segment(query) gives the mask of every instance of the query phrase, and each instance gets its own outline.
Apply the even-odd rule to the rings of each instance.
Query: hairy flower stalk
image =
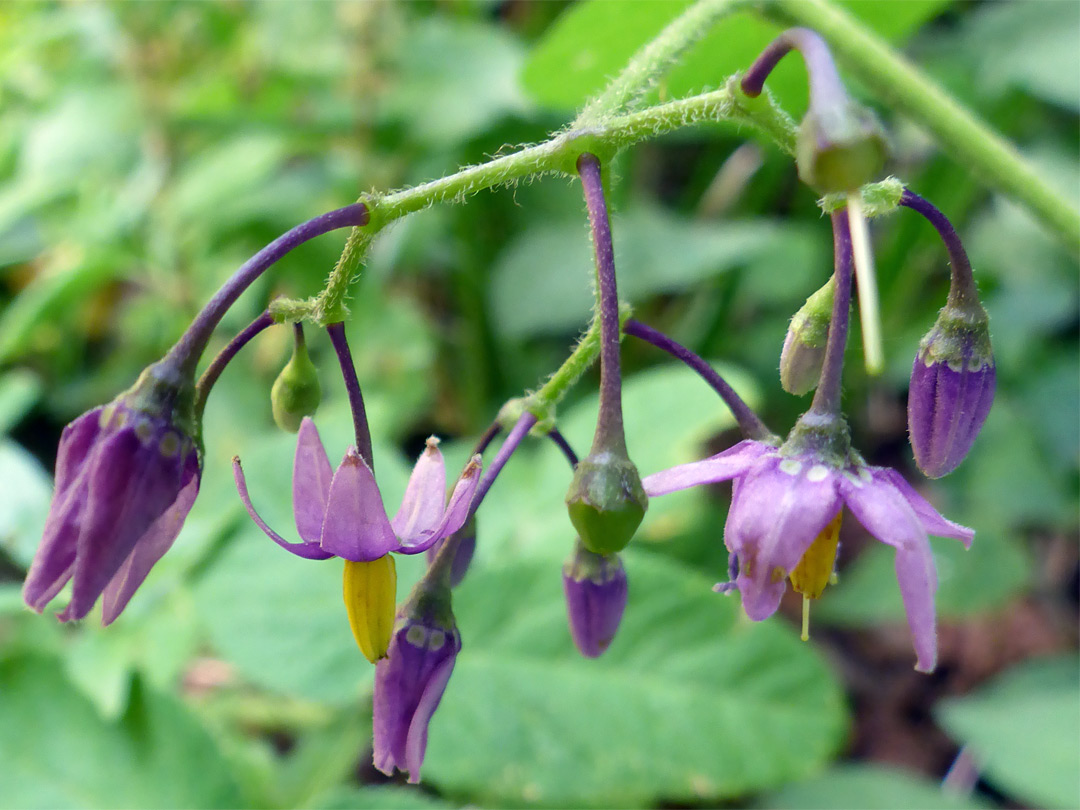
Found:
[[[908,404],[909,437],[918,467],[929,477],[940,477],[954,470],[969,452],[992,407],[996,384],[996,368],[990,341],[988,316],[980,302],[970,263],[958,236],[946,217],[927,201],[905,188],[899,204],[918,212],[935,227],[946,247],[951,265],[950,288],[948,298],[933,327],[922,340],[912,368]]]
[[[566,499],[570,519],[586,547],[597,554],[613,553],[625,547],[640,524],[648,504],[637,469],[628,456],[623,425],[621,394],[619,306],[616,284],[613,246],[599,159],[586,152],[579,157],[577,164],[585,195],[594,246],[600,330],[601,383],[598,421],[590,454],[578,463]]]
[[[806,64],[809,83],[809,109],[799,128],[797,160],[800,179],[823,193],[843,193],[847,195],[849,222],[853,243],[855,268],[858,284],[866,369],[870,374],[879,374],[884,367],[876,277],[860,187],[879,174],[884,164],[887,148],[881,128],[871,111],[851,99],[844,88],[827,45],[817,33],[807,28],[792,28],[782,33],[763,52],[743,76],[740,87],[750,98],[760,95],[766,78],[778,62],[793,49],[799,51]]]

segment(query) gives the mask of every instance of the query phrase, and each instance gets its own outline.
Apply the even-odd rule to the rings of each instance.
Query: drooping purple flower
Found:
[[[61,622],[83,618],[103,595],[103,623],[108,625],[118,617],[150,570],[174,542],[198,492],[201,472],[200,455],[190,422],[179,416],[189,403],[184,386],[173,378],[173,368],[164,362],[147,370],[133,388],[111,403],[85,413],[63,430],[56,463],[55,488],[41,543],[26,578],[22,594],[27,605],[40,613],[68,582],[72,582],[72,596],[67,608],[57,615]]]
[[[349,448],[337,470],[333,471],[313,421],[306,416],[301,423],[294,462],[293,487],[294,518],[302,542],[294,543],[285,540],[265,523],[252,505],[239,459],[234,459],[234,477],[242,500],[251,518],[277,544],[294,554],[309,559],[326,559],[335,556],[356,562],[373,561],[391,552],[410,554],[422,553],[440,540],[453,534],[465,523],[479,479],[481,466],[478,456],[470,460],[447,502],[445,464],[436,439],[431,438],[413,469],[400,508],[392,520],[387,516],[372,470],[353,446]]]
[[[927,535],[958,539],[969,547],[975,532],[945,519],[894,470],[866,465],[853,456],[839,465],[812,451],[789,456],[770,444],[746,440],[719,454],[648,476],[643,483],[651,498],[693,486],[732,479],[733,497],[724,532],[726,546],[739,559],[736,583],[749,618],[762,621],[776,611],[786,587],[786,581],[845,506],[873,536],[896,549],[895,568],[917,656],[916,670],[930,672],[936,664],[936,625],[934,599],[938,581]]]
[[[376,768],[387,775],[393,775],[395,768],[407,772],[410,784],[420,782],[420,771],[426,749],[429,723],[449,681],[457,655],[461,649],[461,639],[449,607],[449,588],[445,585],[432,591],[426,589],[427,583],[421,581],[413,595],[403,606],[399,613],[387,655],[376,666],[373,700],[373,760]]]
[[[582,655],[591,658],[599,657],[608,647],[616,635],[628,599],[628,579],[622,562],[617,554],[603,555],[589,551],[579,539],[575,543],[575,548],[563,567],[563,582],[571,636]]]

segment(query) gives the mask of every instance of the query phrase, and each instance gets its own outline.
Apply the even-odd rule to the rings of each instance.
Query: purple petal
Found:
[[[372,561],[398,548],[398,541],[387,517],[378,487],[370,469],[354,448],[350,448],[335,473],[331,484],[320,544],[324,551],[352,561]]]
[[[309,542],[293,543],[287,541],[270,528],[256,511],[251,501],[246,484],[239,457],[234,457],[233,461],[234,479],[241,499],[249,515],[256,524],[267,536],[284,549],[295,555],[306,559],[323,560],[330,558],[334,555],[323,550],[318,544]]]
[[[927,534],[935,536],[960,540],[966,548],[970,548],[974,535],[974,530],[951,521],[942,516],[933,506],[909,484],[899,472],[888,468],[872,468],[873,474],[884,476],[901,494],[911,506]]]
[[[103,595],[103,625],[109,625],[116,619],[126,606],[151,569],[169,549],[178,535],[198,493],[200,481],[200,472],[197,454],[193,449],[189,455],[184,476],[184,484],[175,502],[161,517],[157,519],[139,540],[134,549],[108,584]]]
[[[404,769],[409,773],[408,782],[414,784],[420,782],[420,771],[427,744],[429,723],[444,693],[454,667],[456,656],[452,656],[442,663],[430,676],[414,712],[408,728],[404,753]]]
[[[479,455],[475,455],[466,466],[454,489],[442,517],[430,535],[413,545],[402,545],[398,550],[404,554],[415,554],[431,548],[434,544],[458,531],[467,521],[475,492],[479,484],[482,468],[482,463]]]
[[[403,545],[413,545],[431,536],[444,512],[446,485],[445,463],[436,438],[431,437],[415,465],[407,485],[400,508],[391,522],[392,529]]]
[[[786,579],[811,544],[843,506],[837,491],[838,471],[811,458],[767,458],[738,482],[724,531],[728,549],[738,555],[739,573],[736,582],[741,595],[745,612],[751,619],[762,620],[775,612],[786,587]]]
[[[648,476],[642,481],[646,494],[653,497],[699,485],[708,484],[731,479],[742,474],[764,455],[775,452],[775,448],[757,441],[745,440],[718,454],[703,460],[680,465]]]
[[[59,444],[55,468],[54,487],[54,498],[65,490],[71,482],[75,480],[101,431],[101,417],[104,407],[98,407],[82,415],[64,428]]]
[[[71,603],[57,617],[62,621],[79,619],[86,615],[142,536],[176,499],[181,487],[183,464],[179,454],[167,458],[159,449],[159,434],[153,433],[144,441],[139,432],[140,424],[134,421],[98,445],[89,459],[87,500],[77,544]]]
[[[299,428],[293,471],[293,502],[295,522],[300,537],[308,543],[318,544],[321,535],[323,518],[325,513],[333,474],[333,470],[314,423],[309,417],[304,417]]]
[[[911,443],[918,466],[928,476],[934,478],[946,475],[958,466],[970,450],[986,419],[993,402],[996,385],[996,368],[988,363],[973,371],[965,364],[957,371],[942,361],[928,364],[917,356],[913,366],[909,391],[908,418]]]
[[[70,579],[73,574],[81,519],[89,487],[85,474],[75,485],[69,485],[62,495],[54,494],[42,539],[27,575],[23,588],[23,599],[29,607],[40,613]]]
[[[917,656],[917,670],[932,671],[936,661],[936,627],[934,597],[937,587],[937,577],[926,532],[914,509],[902,492],[886,476],[872,474],[861,476],[858,483],[846,477],[841,484],[841,492],[848,508],[869,532],[883,542],[897,548],[896,572]]]

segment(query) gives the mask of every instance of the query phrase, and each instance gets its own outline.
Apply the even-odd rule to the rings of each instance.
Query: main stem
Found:
[[[371,438],[362,393],[351,354],[344,331],[344,323],[338,322],[326,327],[336,352],[342,372],[353,418],[357,451],[372,472],[374,472],[373,456]]]
[[[836,287],[820,381],[809,411],[822,416],[835,416],[841,413],[841,390],[843,363],[849,324],[853,265],[853,255],[850,229],[846,210],[841,209],[830,214],[834,236],[834,254]]]
[[[621,396],[620,343],[620,322],[612,236],[602,181],[602,170],[598,158],[591,154],[583,154],[577,162],[585,197],[594,247],[598,304],[596,314],[600,321],[600,351],[601,373],[598,422],[591,452],[609,451],[625,457],[626,451]]]

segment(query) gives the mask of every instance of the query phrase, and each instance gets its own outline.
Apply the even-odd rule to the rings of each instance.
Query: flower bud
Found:
[[[309,357],[302,332],[297,324],[296,338],[291,358],[274,382],[271,393],[272,412],[276,424],[282,429],[293,433],[297,432],[304,417],[313,415],[317,409],[321,398],[321,390],[316,369]]]
[[[598,554],[611,554],[624,548],[629,542],[644,516],[648,503],[637,468],[626,456],[606,451],[593,452],[577,464],[566,500],[570,519],[587,549]]]
[[[470,565],[475,552],[477,535],[476,515],[475,511],[456,533],[445,539],[441,540],[425,552],[427,561],[429,565],[433,562],[439,551],[445,543],[451,542],[457,543],[450,569],[450,587],[457,587],[464,578]]]
[[[395,768],[408,772],[409,783],[418,783],[427,741],[428,725],[449,680],[462,641],[450,605],[450,589],[440,577],[424,577],[398,612],[387,656],[376,665],[373,701],[373,757],[375,768],[390,776]]]
[[[964,309],[950,305],[943,308],[934,326],[921,341],[911,374],[908,407],[909,436],[917,465],[924,474],[932,478],[944,476],[956,468],[968,453],[991,408],[996,384],[996,370],[991,346],[986,311],[976,302],[969,302]]]
[[[806,183],[825,194],[851,191],[874,179],[881,172],[886,158],[887,146],[883,132],[873,113],[868,109],[845,97],[829,104],[812,105],[799,127],[797,142],[797,162],[799,177]]]
[[[615,636],[627,602],[628,582],[624,567],[618,555],[601,555],[590,552],[578,538],[572,553],[563,566],[563,581],[571,636],[582,655],[592,658],[598,657],[606,650]]]
[[[787,392],[796,395],[803,395],[816,388],[820,377],[825,351],[835,289],[835,279],[830,277],[829,281],[821,288],[810,296],[792,318],[783,346],[780,363],[780,378],[782,386]]]

